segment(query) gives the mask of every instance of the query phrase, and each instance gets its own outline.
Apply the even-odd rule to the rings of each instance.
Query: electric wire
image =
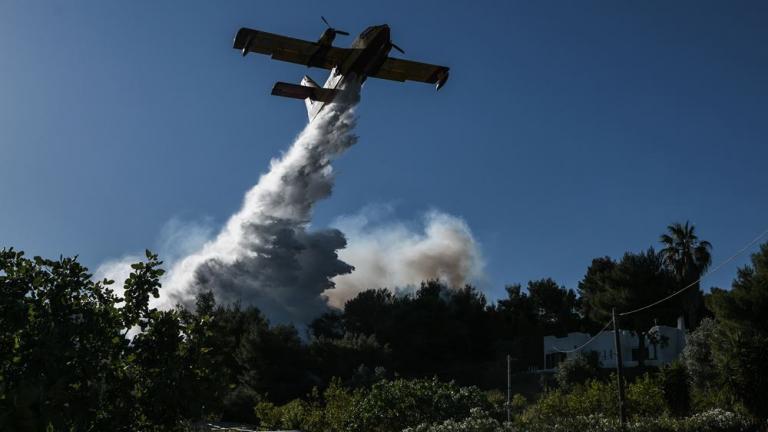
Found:
[[[676,296],[700,282],[717,271],[725,265],[740,255],[764,236],[768,233],[768,228],[756,237],[730,257],[723,261],[693,282],[679,290],[655,302],[636,309],[618,314],[620,316],[626,316],[648,309],[666,301]]]

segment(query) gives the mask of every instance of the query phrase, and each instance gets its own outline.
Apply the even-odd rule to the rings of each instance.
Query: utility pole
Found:
[[[616,317],[615,308],[613,308],[612,311],[613,326],[615,343],[616,357],[616,364],[618,383],[619,408],[620,424],[623,431],[626,420],[626,415],[625,394],[623,376],[623,363],[619,333],[619,328]]]
[[[507,363],[507,399],[506,403],[507,423],[511,422],[511,358],[508,353],[506,357]]]

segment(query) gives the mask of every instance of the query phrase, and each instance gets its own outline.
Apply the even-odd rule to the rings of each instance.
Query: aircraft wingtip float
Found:
[[[319,113],[326,104],[332,102],[338,93],[341,85],[348,78],[354,76],[363,81],[368,77],[372,77],[403,82],[407,80],[435,84],[438,90],[445,84],[449,76],[449,67],[417,62],[389,57],[390,50],[394,49],[404,54],[403,50],[391,42],[389,25],[370,26],[359,35],[349,48],[334,47],[332,43],[337,35],[349,35],[349,33],[331,27],[325,18],[321,17],[328,27],[317,42],[308,41],[247,28],[241,28],[235,36],[233,48],[241,50],[243,57],[250,52],[270,55],[272,59],[331,70],[330,74],[322,88],[308,76],[304,76],[300,84],[277,82],[272,89],[273,95],[305,100],[310,122]]]

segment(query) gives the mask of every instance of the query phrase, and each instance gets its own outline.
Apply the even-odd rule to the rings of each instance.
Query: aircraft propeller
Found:
[[[390,44],[392,47],[393,48],[400,52],[400,53],[405,54],[404,50],[399,47],[390,40]]]
[[[346,36],[348,36],[351,34],[345,31],[339,30],[338,30],[332,27],[326,19],[322,16],[321,17],[322,20],[334,34],[338,34]]]

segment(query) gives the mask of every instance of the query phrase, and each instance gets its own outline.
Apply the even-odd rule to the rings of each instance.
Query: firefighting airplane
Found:
[[[241,51],[243,56],[253,52],[270,55],[274,59],[303,65],[331,70],[330,75],[322,88],[308,76],[304,76],[300,85],[277,81],[272,90],[273,95],[305,100],[310,122],[326,104],[332,102],[339,92],[340,85],[349,77],[354,76],[362,82],[368,77],[372,77],[403,82],[407,80],[435,84],[438,90],[445,84],[449,76],[449,67],[441,66],[388,57],[389,52],[393,48],[404,54],[403,50],[391,41],[389,25],[368,26],[356,39],[350,48],[333,47],[332,43],[337,35],[349,35],[349,33],[331,27],[325,19],[321,17],[328,27],[317,42],[312,42],[242,27],[236,34],[233,47]]]

